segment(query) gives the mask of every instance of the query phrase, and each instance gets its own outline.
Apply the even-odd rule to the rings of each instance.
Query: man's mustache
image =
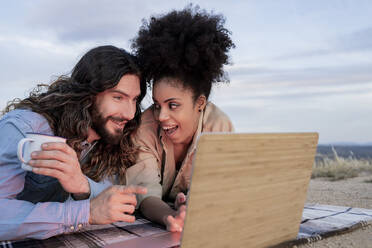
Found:
[[[112,116],[111,116],[106,119],[110,119],[117,122],[121,122],[125,121],[128,122],[129,120],[124,118]]]

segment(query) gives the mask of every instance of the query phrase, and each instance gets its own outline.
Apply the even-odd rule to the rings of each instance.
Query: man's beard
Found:
[[[120,122],[126,120],[121,118],[111,116],[105,117],[99,112],[96,105],[94,105],[92,109],[91,115],[92,119],[92,127],[95,132],[100,136],[101,140],[107,144],[118,145],[123,137],[124,136],[123,129],[115,129],[115,133],[111,133],[105,126],[107,122],[111,119],[112,120],[118,121]]]

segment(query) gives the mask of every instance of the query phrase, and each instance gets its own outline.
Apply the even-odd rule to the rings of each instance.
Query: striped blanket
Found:
[[[97,226],[90,226],[81,231],[71,234],[60,235],[44,240],[40,240],[0,241],[0,248],[4,247],[37,247],[79,247],[86,248],[102,247],[106,245],[137,238],[154,236],[167,232],[163,227],[153,223],[137,215],[137,220],[133,223],[124,223],[120,222],[109,225]],[[297,239],[281,244],[281,246],[290,246],[314,242],[327,237],[352,231],[359,228],[364,228],[372,226],[372,209],[353,208],[349,207],[314,204],[306,204],[304,208],[302,219]]]

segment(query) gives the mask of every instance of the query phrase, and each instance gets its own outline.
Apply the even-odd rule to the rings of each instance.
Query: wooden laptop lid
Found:
[[[296,238],[298,232],[317,145],[318,139],[318,133],[289,133],[285,134],[203,134],[198,141],[191,186],[188,198],[188,208],[181,243],[181,248],[210,247],[266,247],[278,244]]]

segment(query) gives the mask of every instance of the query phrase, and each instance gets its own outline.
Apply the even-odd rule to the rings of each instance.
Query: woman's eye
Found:
[[[170,103],[169,106],[170,109],[176,109],[179,105],[175,103]]]

